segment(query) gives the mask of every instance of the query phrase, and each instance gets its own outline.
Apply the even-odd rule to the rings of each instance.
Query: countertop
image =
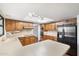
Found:
[[[14,40],[11,40],[1,45],[0,46],[0,55],[4,55],[5,57],[5,55],[10,56],[60,56],[65,54],[69,48],[71,46],[64,44],[60,43],[55,41],[47,40],[36,43],[29,45],[23,47],[20,43],[18,39]]]

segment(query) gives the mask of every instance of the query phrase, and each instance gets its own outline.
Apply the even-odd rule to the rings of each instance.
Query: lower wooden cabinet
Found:
[[[24,46],[35,43],[37,42],[37,38],[34,36],[30,36],[26,37],[19,37],[20,43],[21,41],[22,46]]]
[[[22,38],[20,37],[19,39],[22,45],[24,46],[25,45],[23,36]]]
[[[41,37],[41,41],[46,40],[52,40],[57,41],[57,37],[48,35],[44,35]]]

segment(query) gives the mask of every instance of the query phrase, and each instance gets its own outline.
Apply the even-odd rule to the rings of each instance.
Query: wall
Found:
[[[37,38],[38,36],[38,29],[37,24],[33,24],[34,30],[33,28],[33,33]]]

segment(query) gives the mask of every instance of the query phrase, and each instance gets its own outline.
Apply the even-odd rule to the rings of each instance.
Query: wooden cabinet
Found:
[[[57,41],[57,37],[56,36],[44,35],[40,38],[42,38],[41,41],[46,40],[53,40]]]
[[[37,42],[37,38],[34,36],[29,36],[27,37],[20,37],[19,39],[22,45],[23,46],[35,43]]]
[[[57,22],[57,25],[64,25],[62,24],[67,25],[69,25],[67,24],[72,25],[78,24],[77,23],[77,18],[67,18],[69,19],[64,19],[60,21],[62,22]]]
[[[7,32],[14,31],[19,31],[25,29],[32,29],[33,27],[31,23],[27,23],[23,22],[10,19],[5,19],[5,24],[6,30]]]
[[[6,19],[5,22],[5,27],[7,32],[10,31],[15,31],[15,25],[16,25],[14,20]]]
[[[29,37],[26,37],[22,40],[24,40],[24,46],[27,45],[31,44]]]
[[[56,24],[47,24],[43,25],[43,30],[46,31],[51,31],[56,30],[57,27]]]
[[[25,45],[24,40],[25,38],[24,37],[20,37],[19,39],[22,45],[24,46]]]
[[[34,36],[30,36],[30,44],[32,44],[36,42],[37,42],[37,38]]]
[[[28,29],[31,28],[29,29],[33,28],[31,23],[27,23],[18,21],[16,21],[16,30],[19,30]]]
[[[23,22],[20,22],[16,21],[16,30],[22,30],[23,28]]]
[[[64,21],[66,25],[67,24],[77,24],[77,18],[70,18]]]
[[[33,25],[30,23],[23,23],[24,28],[27,28],[25,29],[29,28],[33,28]]]

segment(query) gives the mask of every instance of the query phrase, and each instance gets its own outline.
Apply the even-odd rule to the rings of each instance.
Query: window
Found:
[[[0,14],[0,36],[4,35],[4,19]]]

